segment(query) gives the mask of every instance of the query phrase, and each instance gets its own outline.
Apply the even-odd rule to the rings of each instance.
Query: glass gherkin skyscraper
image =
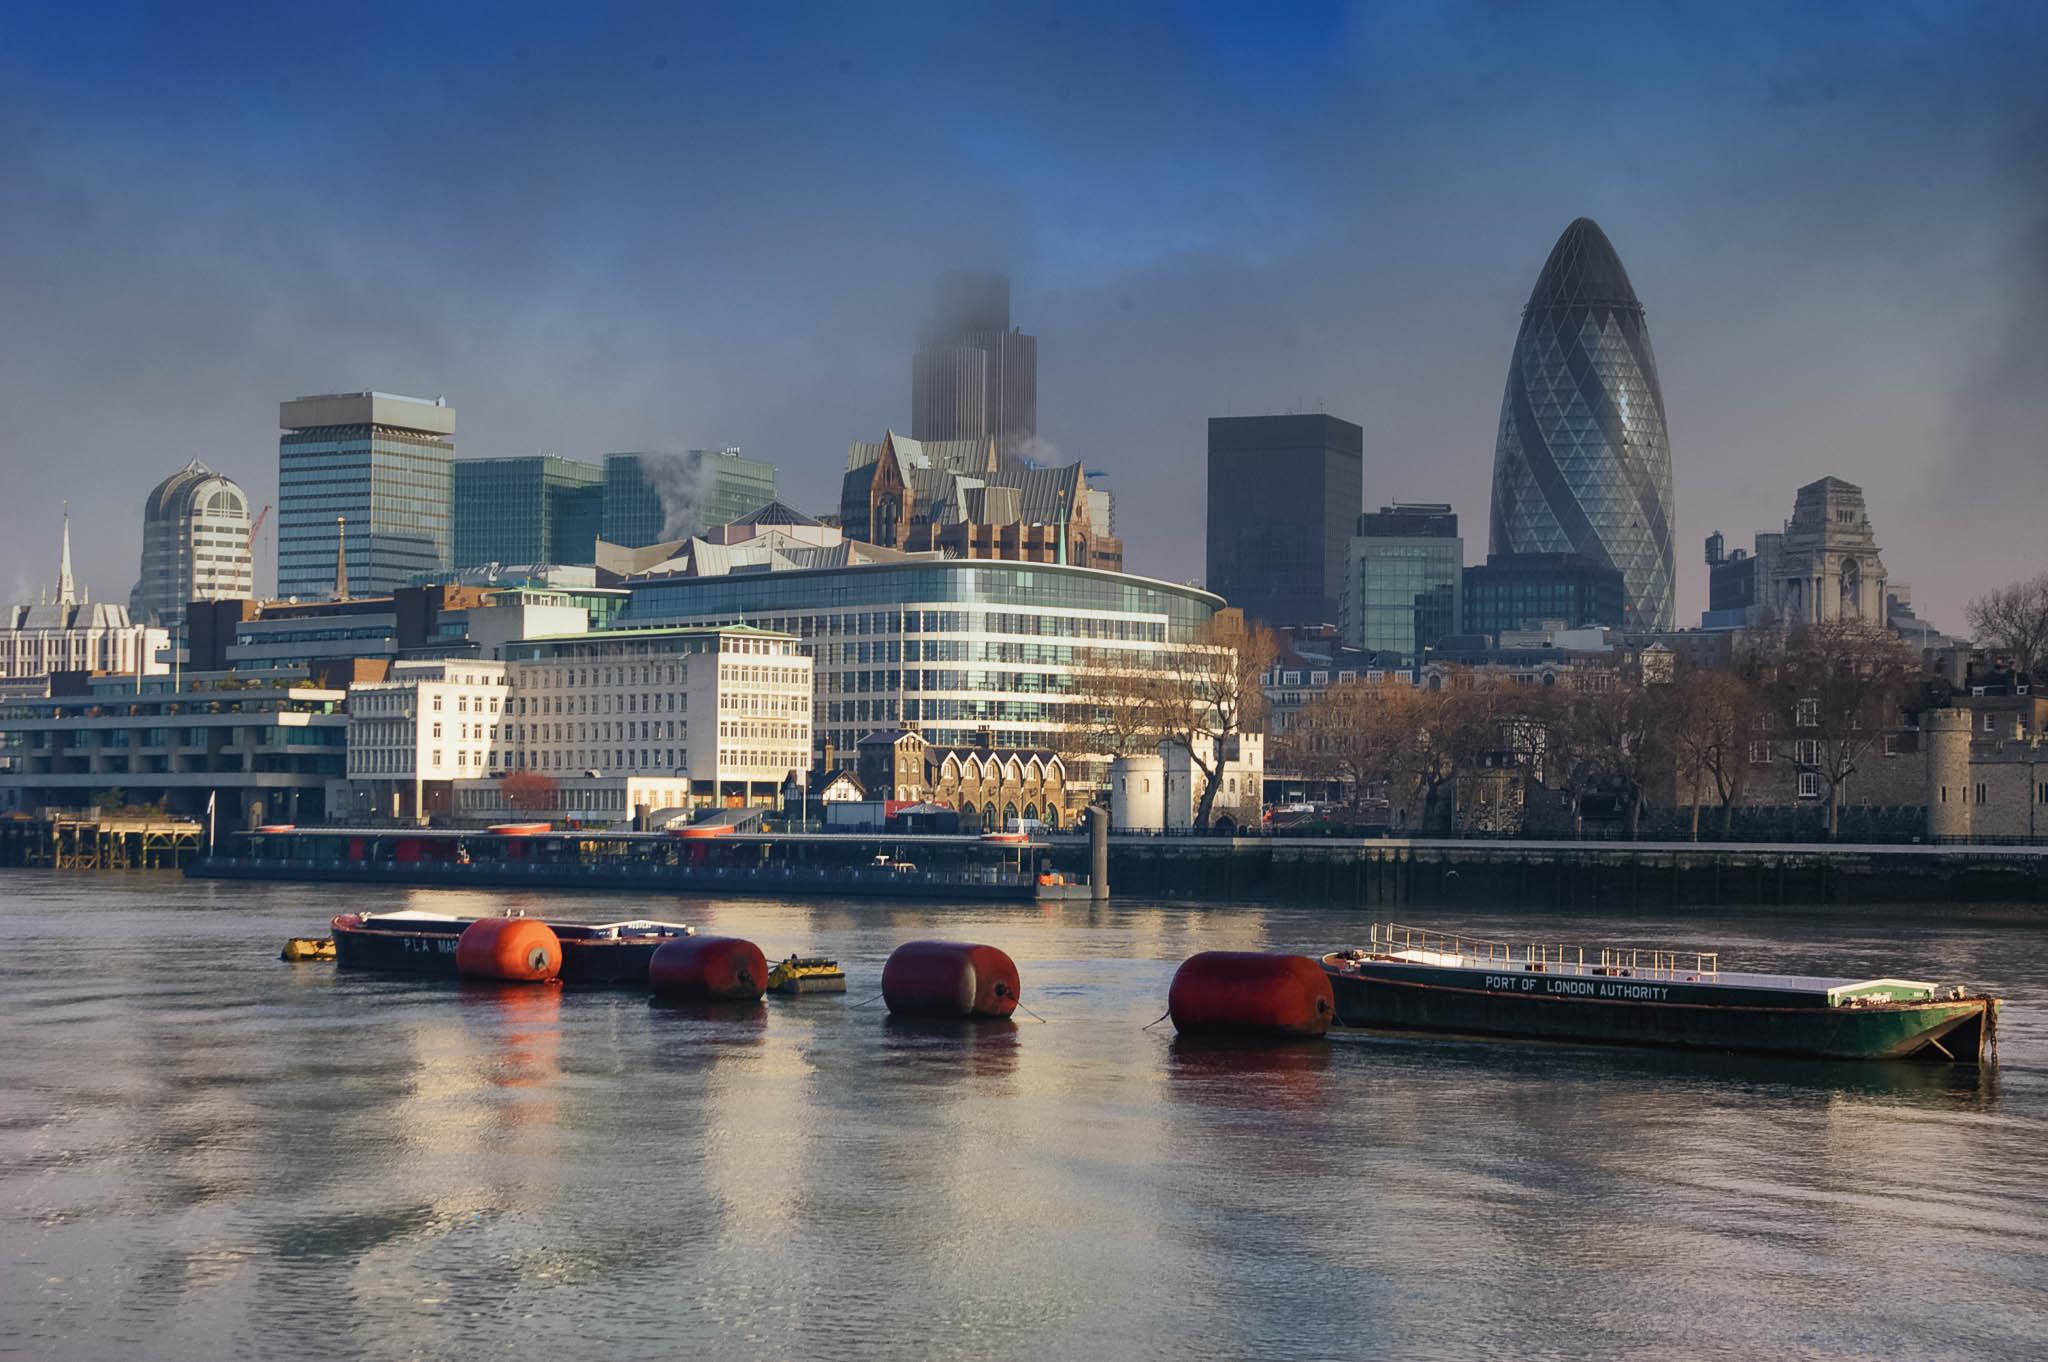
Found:
[[[1568,226],[1549,255],[1526,306],[1507,377],[1496,450],[1490,531],[1493,554],[1575,553],[1621,571],[1624,585],[1624,628],[1669,629],[1675,616],[1671,467],[1662,394],[1642,306],[1614,249],[1596,222],[1582,217]]]

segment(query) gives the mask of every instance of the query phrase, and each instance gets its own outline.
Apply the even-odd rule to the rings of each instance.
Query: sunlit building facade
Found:
[[[286,598],[322,598],[338,594],[382,595],[452,567],[453,447],[456,411],[444,403],[372,391],[301,398],[280,404],[278,530],[278,593]],[[346,534],[346,574],[337,572],[337,555]]]
[[[145,503],[140,573],[128,605],[133,622],[181,628],[188,602],[251,597],[255,593],[250,539],[252,526],[248,498],[237,484],[195,460],[154,487]]]
[[[819,756],[833,765],[851,765],[859,739],[880,728],[911,728],[932,746],[989,746],[1069,752],[1085,749],[1096,728],[1096,704],[1086,678],[1093,667],[1144,669],[1176,648],[1197,642],[1223,601],[1202,590],[1129,575],[1066,565],[958,560],[921,561],[713,576],[652,578],[632,584],[633,602],[615,628],[746,624],[793,634],[816,664],[814,734]]]
[[[454,567],[457,571],[492,564],[582,564],[592,562],[603,513],[604,471],[596,465],[549,455],[460,460],[454,464]]]
[[[1460,584],[1464,553],[1455,514],[1449,505],[1399,503],[1360,516],[1348,551],[1339,615],[1339,635],[1346,646],[1412,658],[1460,629]]]
[[[1506,384],[1496,449],[1490,531],[1491,554],[1576,554],[1619,570],[1624,581],[1624,628],[1670,629],[1675,608],[1672,476],[1663,398],[1642,306],[1614,249],[1597,224],[1581,217],[1569,226],[1553,248],[1526,306]]]

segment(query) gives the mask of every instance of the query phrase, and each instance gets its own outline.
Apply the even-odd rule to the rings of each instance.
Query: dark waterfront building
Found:
[[[558,457],[538,455],[458,461],[455,465],[454,566],[457,570],[489,564],[589,563],[593,560],[603,514],[604,472],[598,466]]]
[[[921,329],[912,372],[912,437],[923,442],[994,438],[1002,455],[1026,454],[1036,432],[1036,339],[1013,328],[1010,319],[1010,285],[1007,275],[991,272],[950,272],[941,278],[934,315]]]
[[[1497,637],[1503,629],[1521,629],[1534,621],[1561,620],[1570,628],[1598,625],[1617,627],[1625,611],[1625,583],[1619,570],[1580,555],[1564,554],[1489,554],[1486,565],[1464,568],[1462,593],[1463,631]]]
[[[1207,538],[1207,588],[1267,624],[1287,626],[1334,623],[1339,617],[1347,549],[1362,502],[1362,429],[1356,424],[1323,414],[1210,418],[1208,425]]]
[[[1725,537],[1717,530],[1706,539],[1705,561],[1709,571],[1709,617],[1726,616],[1728,611],[1738,615],[1759,602],[1759,558],[1739,548],[1732,551],[1725,549]],[[1768,540],[1774,550],[1783,535],[1760,535],[1756,536],[1760,550]]]
[[[1671,468],[1663,400],[1643,309],[1611,244],[1596,223],[1582,217],[1568,227],[1549,255],[1527,305],[1510,364],[1497,440],[1490,532],[1490,554],[1576,553],[1621,571],[1625,594],[1623,618],[1603,622],[1633,629],[1670,629],[1674,621],[1675,591]]]
[[[1360,516],[1348,549],[1340,606],[1340,635],[1345,646],[1412,657],[1461,629],[1460,579],[1463,567],[1463,545],[1454,511],[1444,503],[1398,503]]]

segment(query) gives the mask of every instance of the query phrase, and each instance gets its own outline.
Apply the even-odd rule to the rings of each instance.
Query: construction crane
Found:
[[[252,520],[247,543],[251,590],[253,596],[256,580],[256,539],[272,510],[271,504],[266,503]]]

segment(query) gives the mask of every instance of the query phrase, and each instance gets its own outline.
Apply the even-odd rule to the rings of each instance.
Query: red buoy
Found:
[[[656,995],[667,997],[736,1000],[760,999],[766,988],[769,970],[763,951],[749,940],[708,936],[688,936],[667,940],[653,952],[648,969],[649,984]]]
[[[1021,988],[1017,966],[1005,952],[991,946],[943,941],[912,941],[897,947],[885,965],[881,981],[885,1003],[891,1014],[939,1018],[1007,1018],[1018,1006]]]
[[[1327,1032],[1335,1017],[1334,993],[1327,976],[1318,963],[1302,955],[1248,952],[1204,952],[1188,958],[1177,970],[1169,989],[1168,1008],[1176,1029],[1185,1035],[1320,1036]]]
[[[456,965],[459,976],[514,982],[545,982],[557,979],[563,959],[559,937],[542,921],[524,918],[481,918],[466,927],[457,941]]]

